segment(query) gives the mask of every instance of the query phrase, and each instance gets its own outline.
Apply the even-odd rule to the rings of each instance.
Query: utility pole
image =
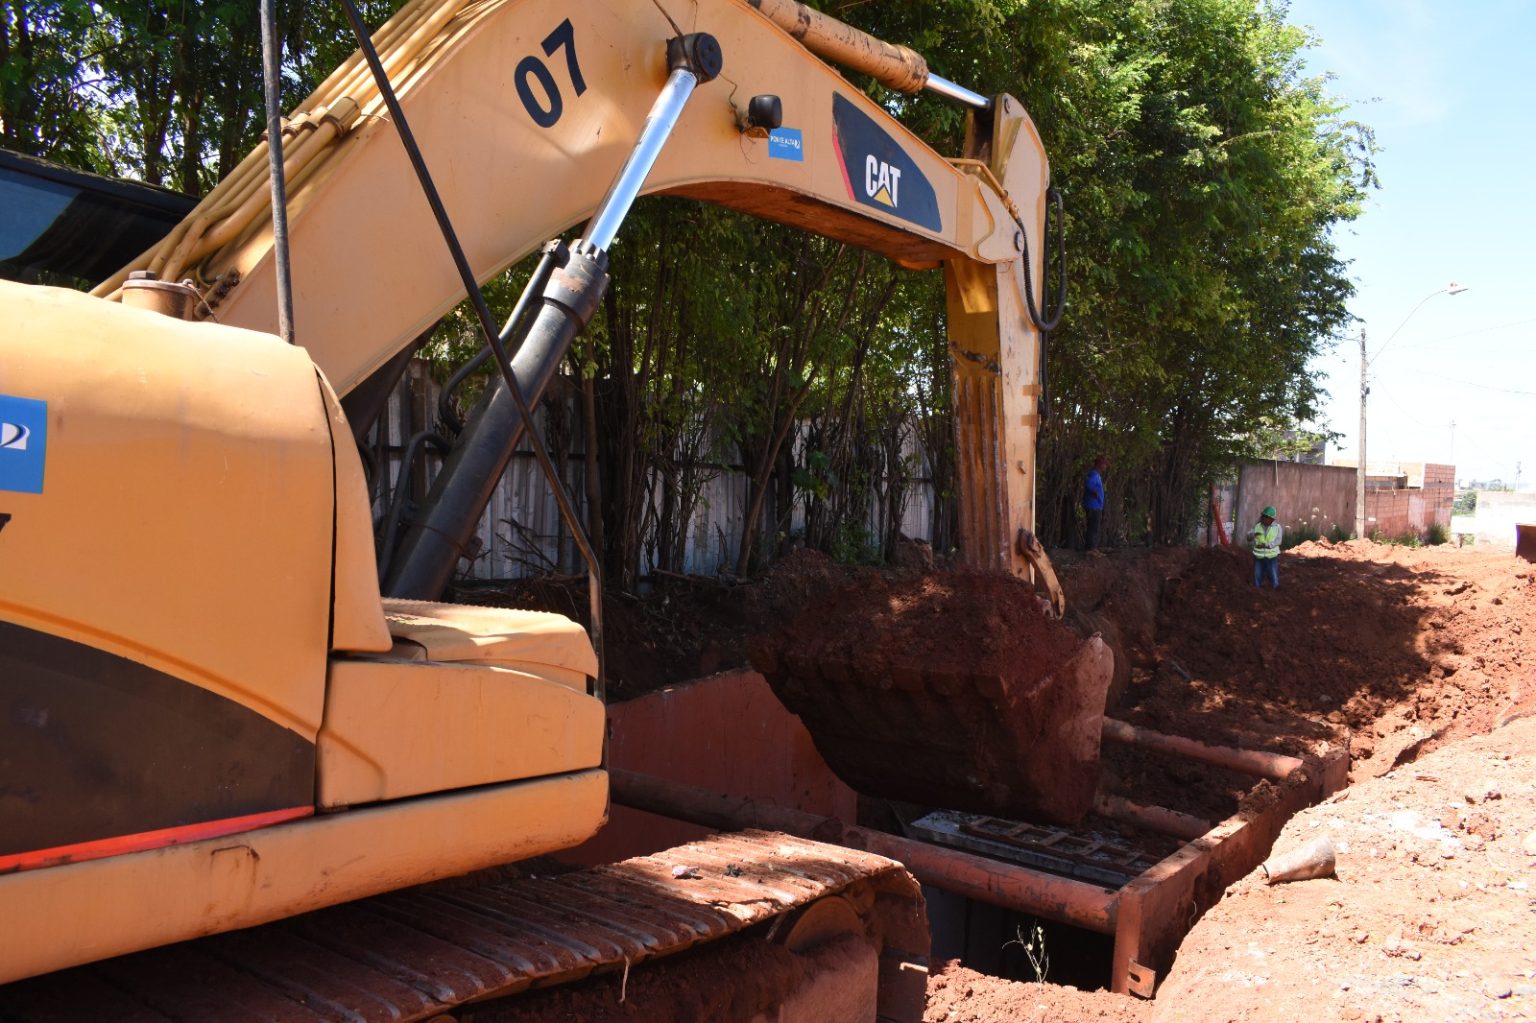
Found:
[[[1357,538],[1365,538],[1366,508],[1366,437],[1368,385],[1367,378],[1366,330],[1362,327],[1359,338],[1360,350],[1360,415],[1358,463],[1356,488],[1357,506],[1355,520],[1355,534]]]
[[[1366,342],[1366,331],[1362,328],[1360,334],[1360,424],[1359,465],[1357,475],[1357,496],[1356,537],[1365,538],[1367,521],[1365,503],[1367,464],[1366,435],[1368,385],[1367,380],[1367,371],[1371,358],[1367,357]],[[1466,291],[1467,287],[1452,281],[1449,285],[1425,295],[1409,312],[1388,337],[1376,354],[1380,355],[1413,316],[1424,304],[1437,295],[1442,294],[1456,295]]]

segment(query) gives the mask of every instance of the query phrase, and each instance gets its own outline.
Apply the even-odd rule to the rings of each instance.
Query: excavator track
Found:
[[[401,1023],[433,1019],[459,1006],[578,980],[602,971],[631,967],[745,931],[835,894],[863,906],[866,935],[880,953],[882,978],[926,965],[926,925],[919,887],[898,862],[870,854],[766,831],[718,835],[658,854],[550,877],[523,877],[480,883],[444,884],[392,893],[253,928],[121,957],[0,987],[0,1020],[15,1023],[103,1020],[136,1023],[279,1021],[283,1023]]]

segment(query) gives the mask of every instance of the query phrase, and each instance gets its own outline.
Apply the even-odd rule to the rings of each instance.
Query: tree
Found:
[[[1329,233],[1355,217],[1374,179],[1372,137],[1300,63],[1309,38],[1267,0],[842,0],[819,5],[857,26],[920,50],[938,74],[984,91],[1014,93],[1034,117],[1069,205],[1070,304],[1046,358],[1052,403],[1039,440],[1038,532],[1050,543],[1071,538],[1080,474],[1096,453],[1113,457],[1106,530],[1112,534],[1175,541],[1189,534],[1209,482],[1315,412],[1319,392],[1308,363],[1346,323],[1351,286]],[[600,515],[609,578],[629,586],[645,561],[676,568],[701,488],[733,449],[749,476],[736,570],[752,567],[769,508],[782,535],[796,501],[807,504],[808,540],[829,550],[873,526],[872,547],[890,549],[911,467],[902,453],[908,431],[919,432],[941,501],[933,536],[946,549],[954,526],[944,304],[936,273],[901,272],[869,253],[670,198],[637,207],[613,252],[613,291],[577,353],[589,463],[584,483]],[[231,168],[261,133],[259,51],[251,5],[211,0],[130,4],[122,0],[0,0],[0,145],[198,193]],[[286,47],[283,86],[288,103],[310,90],[354,47],[334,5],[280,4]],[[852,80],[941,152],[959,151],[966,114],[933,96],[903,97],[853,73]],[[374,0],[363,11],[375,26],[395,10],[397,0]],[[462,344],[434,347],[445,363],[464,357]]]

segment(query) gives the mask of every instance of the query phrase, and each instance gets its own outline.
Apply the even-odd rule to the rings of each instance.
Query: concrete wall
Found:
[[[1289,533],[1308,527],[1325,536],[1337,524],[1347,533],[1354,534],[1356,509],[1356,469],[1350,466],[1315,466],[1276,461],[1246,463],[1241,470],[1237,493],[1237,540],[1245,537],[1265,505],[1275,505],[1279,521]],[[1372,474],[1368,477],[1366,495],[1366,533],[1398,537],[1411,532],[1422,534],[1435,522],[1449,529],[1454,495],[1454,466],[1431,463],[1404,463],[1391,475]],[[1513,544],[1512,526],[1507,532]]]
[[[550,489],[526,441],[522,443],[474,531],[480,543],[478,558],[460,562],[460,577],[473,579],[514,578],[548,571],[581,572],[583,568]],[[748,476],[735,466],[716,466],[704,470],[705,481],[689,527],[682,571],[706,575],[734,570],[747,508]],[[402,454],[409,438],[434,422],[440,390],[425,361],[415,359],[389,401],[384,420],[388,465],[382,467],[392,490],[401,472]],[[923,468],[909,484],[902,513],[902,533],[911,538],[930,540],[936,493]],[[872,485],[866,529],[878,541],[886,512],[879,487]],[[430,447],[425,460],[428,472],[414,474],[411,496],[420,499],[439,470],[442,461]],[[579,482],[583,466],[579,427],[572,442],[565,479]],[[915,431],[908,435],[903,454],[919,466],[928,465]],[[764,539],[769,541],[780,512],[770,504],[763,514]],[[801,499],[790,512],[790,529],[804,529],[806,504]],[[568,490],[579,515],[585,516],[586,493],[579,483]],[[642,573],[655,567],[651,550],[642,553]],[[658,506],[661,499],[659,488],[653,485],[647,499]],[[567,422],[580,423],[579,410],[572,408]],[[547,423],[547,407],[535,412],[541,424]],[[803,430],[794,442],[804,444]]]
[[[1336,523],[1347,532],[1353,533],[1356,504],[1356,470],[1347,467],[1311,465],[1268,460],[1242,465],[1237,489],[1234,543],[1247,547],[1247,537],[1265,505],[1273,505],[1278,513],[1277,519],[1288,533],[1307,526],[1325,536]]]
[[[1493,545],[1513,549],[1516,541],[1515,525],[1519,523],[1536,523],[1536,493],[1524,492],[1478,491],[1475,513],[1475,537],[1477,543]]]

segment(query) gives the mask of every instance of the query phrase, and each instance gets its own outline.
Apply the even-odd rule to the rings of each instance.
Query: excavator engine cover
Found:
[[[1049,614],[1047,606],[1026,583],[1006,574],[965,572],[901,576],[872,573],[809,601],[788,627],[753,640],[750,656],[786,707],[801,717],[822,756],[845,783],[867,795],[1017,818],[1076,823],[1090,810],[1098,777],[1101,720],[1113,666],[1112,653],[1099,637],[1084,638]]]

